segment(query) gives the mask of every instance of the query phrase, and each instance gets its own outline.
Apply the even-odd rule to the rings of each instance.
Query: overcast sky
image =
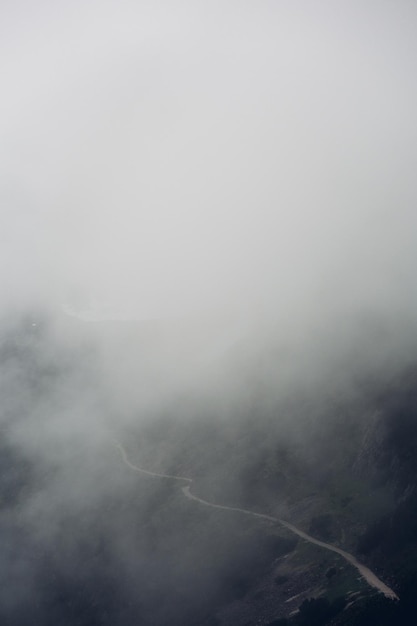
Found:
[[[1,200],[0,293],[3,303],[41,301],[56,307],[63,303],[79,310],[89,308],[99,316],[149,318],[233,308],[251,311],[312,311],[320,301],[322,310],[409,307],[416,304],[417,221],[416,212],[417,7],[412,1],[232,1],[42,1],[2,0],[0,7],[0,55],[1,61],[0,136]]]

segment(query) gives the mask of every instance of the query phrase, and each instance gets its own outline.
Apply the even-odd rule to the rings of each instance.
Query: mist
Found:
[[[182,521],[187,509],[166,485],[157,485],[126,470],[114,443],[121,442],[140,465],[162,474],[191,473],[208,500],[269,507],[274,514],[293,515],[288,499],[266,480],[254,501],[251,475],[277,446],[292,445],[307,468],[315,466],[320,453],[322,421],[331,431],[374,411],[381,386],[415,363],[417,286],[416,137],[417,81],[416,6],[406,0],[395,2],[177,1],[4,2],[0,7],[0,61],[2,88],[0,103],[0,329],[3,451],[5,506],[0,524],[5,540],[4,597],[0,594],[1,614],[12,624],[25,623],[35,599],[40,597],[39,623],[75,623],[86,604],[97,606],[108,593],[107,620],[97,612],[90,623],[167,623],[171,605],[177,607],[178,624],[194,624],[198,595],[216,604],[221,580],[230,580],[233,562],[246,563],[239,537],[223,552],[214,549],[219,529],[212,515],[198,547],[186,548],[205,522],[201,511]],[[83,585],[101,572],[96,589],[86,601],[74,582],[84,561]],[[191,594],[189,580],[199,554],[216,554],[206,572],[198,569]],[[76,588],[75,610],[63,619],[59,600]],[[225,545],[233,532],[232,522],[221,530]],[[15,559],[9,546],[24,545]],[[133,601],[139,578],[144,592]],[[166,603],[159,607],[159,589],[166,593]]]
[[[379,5],[377,12],[372,3],[321,3],[314,8],[305,3],[203,3],[94,3],[58,7],[44,1],[35,8],[20,2],[3,4],[2,188],[3,192],[3,300],[37,298],[55,307],[62,303],[99,317],[147,319],[228,310],[253,314],[304,311],[304,316],[340,313],[344,309],[407,307],[416,304],[413,282],[415,217],[414,146],[415,75],[414,8],[407,2]]]

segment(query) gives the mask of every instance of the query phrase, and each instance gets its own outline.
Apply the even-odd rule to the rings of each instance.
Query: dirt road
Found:
[[[268,515],[244,509],[211,503],[196,496],[190,492],[192,482],[191,478],[173,475],[157,473],[137,467],[129,461],[125,449],[120,443],[116,442],[115,445],[120,450],[124,463],[131,469],[140,473],[159,478],[173,479],[190,483],[182,488],[184,496],[205,506],[222,510],[239,512],[243,514],[268,520],[279,524],[300,537],[306,541],[338,554],[355,567],[370,586],[376,589],[386,597],[392,600],[400,600],[395,592],[376,576],[374,572],[360,562],[351,554],[338,547],[314,538],[287,521]]]

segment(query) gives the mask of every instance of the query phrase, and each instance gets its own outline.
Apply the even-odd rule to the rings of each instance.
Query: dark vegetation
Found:
[[[297,616],[291,619],[284,618],[280,618],[269,623],[267,626],[321,626],[327,623],[344,609],[346,602],[344,598],[339,598],[331,603],[325,598],[319,598],[312,598],[304,600],[300,606]]]
[[[333,522],[331,514],[322,514],[317,516],[313,516],[309,528],[309,532],[314,536],[325,541],[329,541],[332,537],[333,533]]]

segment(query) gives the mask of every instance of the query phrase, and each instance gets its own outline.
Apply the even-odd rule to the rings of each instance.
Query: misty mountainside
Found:
[[[393,349],[392,329],[364,322],[359,340],[351,335],[346,342],[319,329],[314,344],[289,345],[267,341],[270,331],[242,330],[234,320],[129,323],[117,322],[85,322],[66,316],[51,318],[38,310],[27,315],[3,320],[0,345],[1,398],[0,517],[1,549],[0,623],[13,625],[31,624],[226,626],[336,624],[408,624],[415,613],[414,589],[417,578],[417,352]],[[395,590],[401,602],[389,601],[359,577],[358,572],[337,555],[308,543],[276,523],[234,511],[209,508],[185,497],[177,480],[141,474],[125,462],[118,446],[122,446],[130,465],[163,475],[192,478],[191,493],[207,502],[262,513],[290,522],[314,537],[351,552]]]
[[[6,0],[0,3],[0,304],[0,626],[402,626],[416,623],[417,549],[417,240],[416,114],[417,108],[417,2],[340,1],[207,0],[101,1]]]

